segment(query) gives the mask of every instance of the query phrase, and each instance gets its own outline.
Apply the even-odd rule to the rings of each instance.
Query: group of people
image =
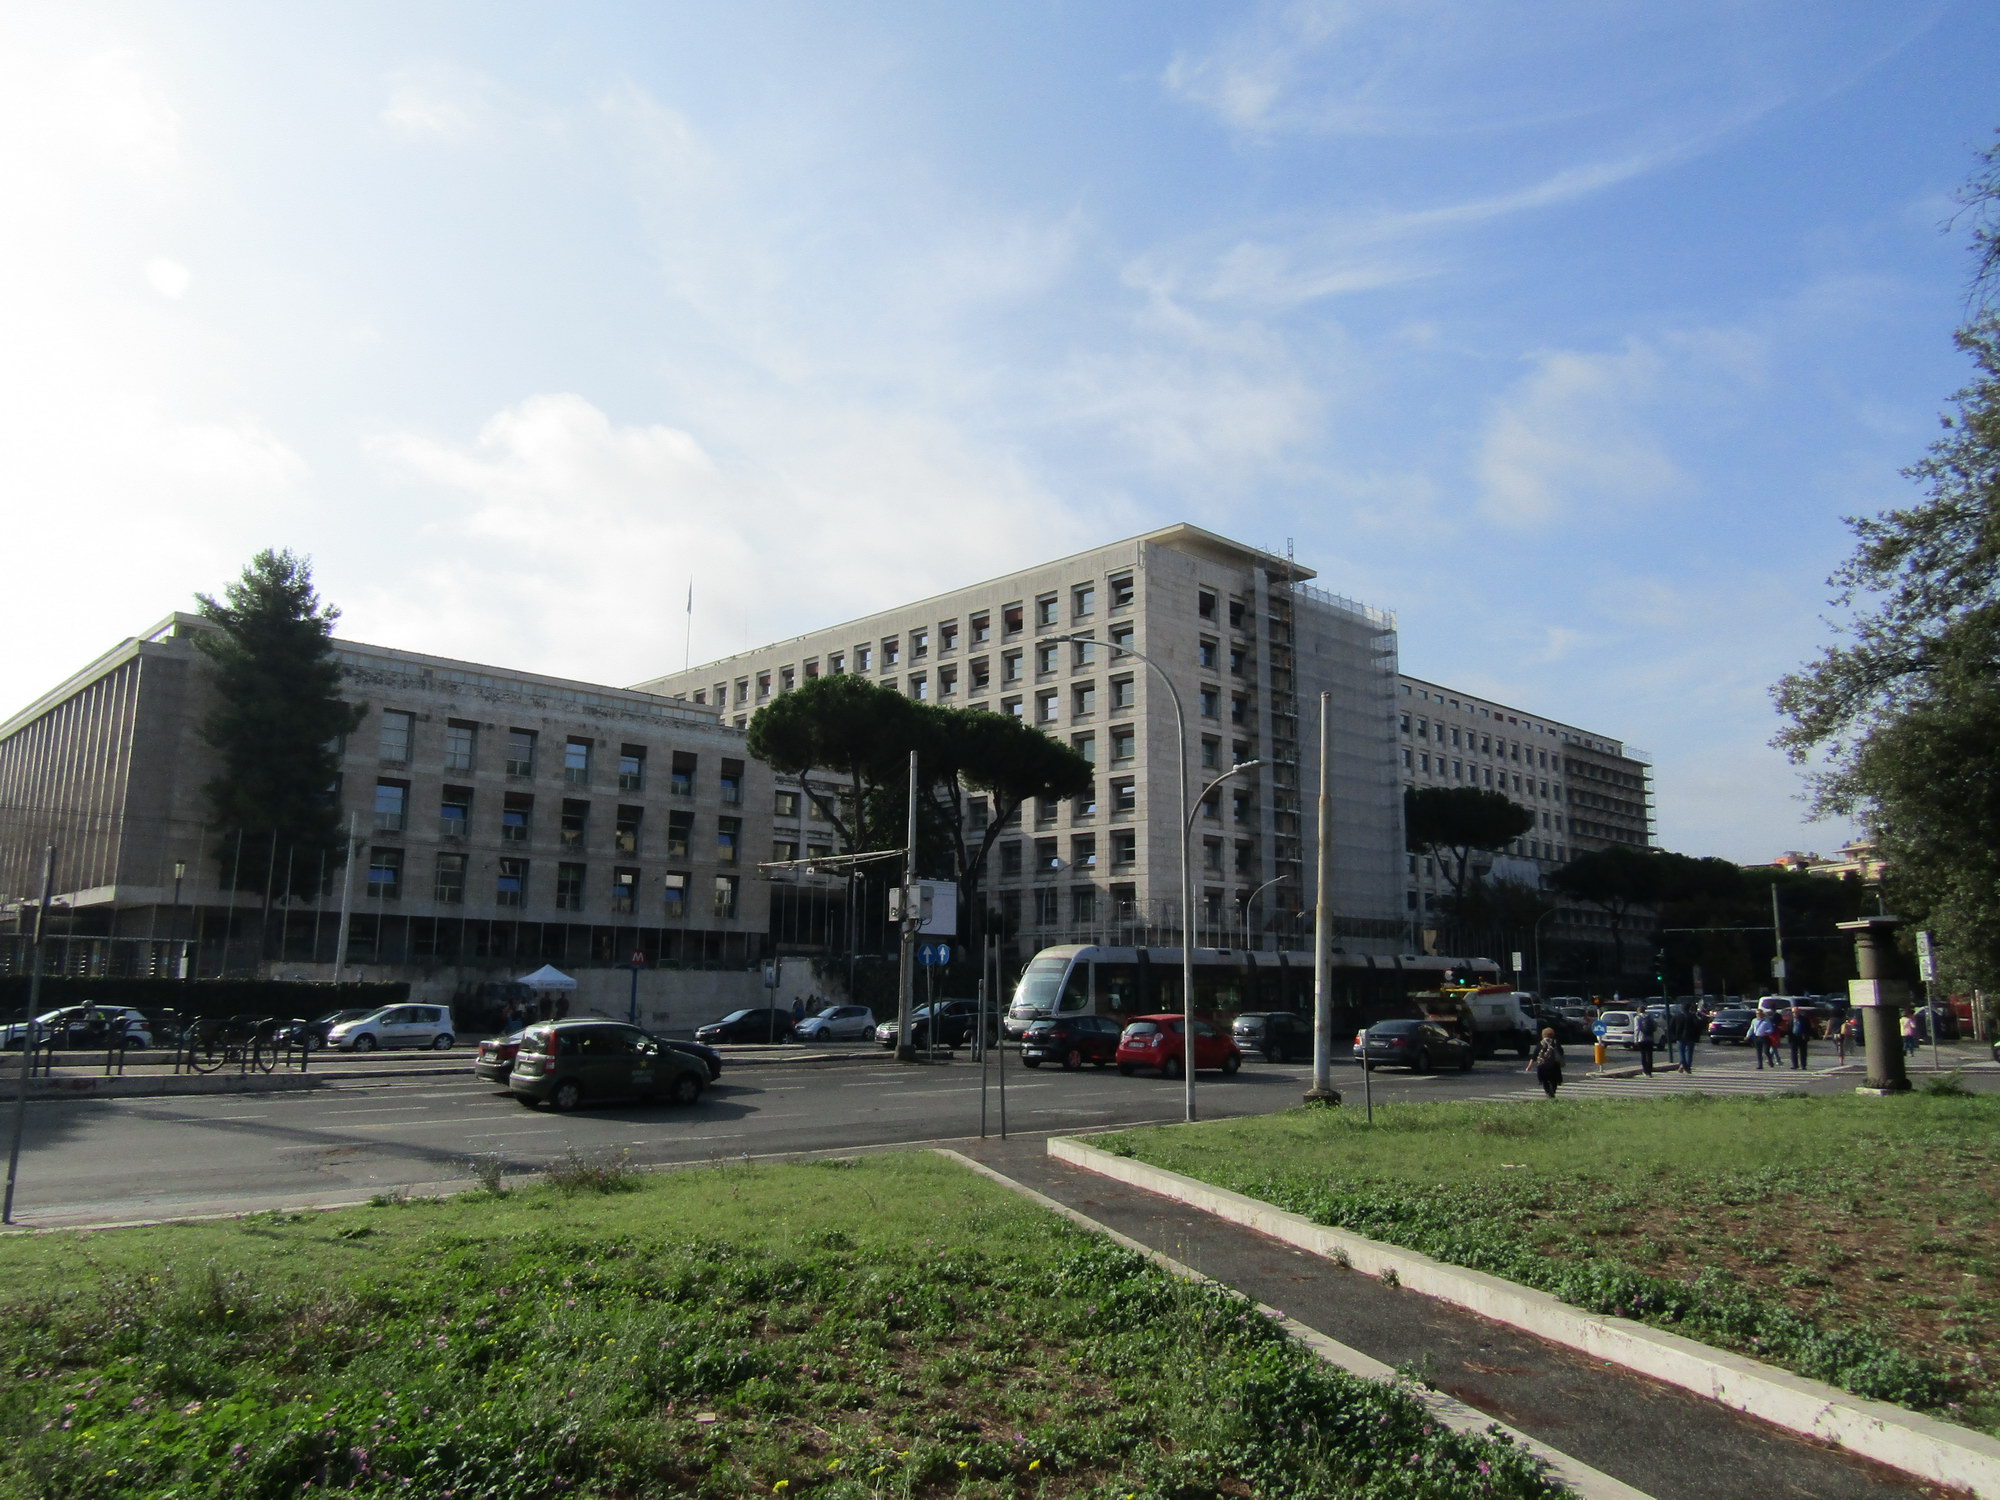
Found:
[[[1807,1067],[1809,1050],[1816,1013],[1802,1003],[1784,1009],[1774,997],[1766,997],[1759,1002],[1757,1011],[1749,1027],[1749,1037],[1755,1049],[1757,1069],[1779,1068],[1779,1042],[1788,1043],[1791,1069],[1804,1071]]]

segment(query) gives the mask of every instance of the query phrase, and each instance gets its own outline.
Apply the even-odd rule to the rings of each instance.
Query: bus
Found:
[[[1008,1039],[1018,1040],[1033,1021],[1055,1017],[1094,1014],[1120,1021],[1142,1015],[1182,1011],[1183,962],[1180,948],[1064,945],[1043,949],[1030,960],[1017,983],[1003,1024]],[[1479,984],[1497,983],[1501,970],[1492,960],[1425,955],[1364,955],[1336,951],[1332,956],[1333,1035],[1345,1035],[1380,1020],[1418,1015],[1410,996],[1456,980]],[[1192,957],[1196,1015],[1226,1025],[1229,1017],[1247,1011],[1290,1011],[1310,1018],[1314,1008],[1314,964],[1311,952],[1196,948]]]

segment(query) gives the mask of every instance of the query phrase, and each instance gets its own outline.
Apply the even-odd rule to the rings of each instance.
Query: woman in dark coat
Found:
[[[1544,1028],[1532,1054],[1527,1071],[1534,1072],[1549,1098],[1554,1099],[1562,1082],[1564,1053],[1553,1028]]]

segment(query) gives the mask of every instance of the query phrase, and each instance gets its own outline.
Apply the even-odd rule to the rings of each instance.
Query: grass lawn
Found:
[[[1632,1317],[1876,1397],[2000,1433],[2000,1097],[1918,1095],[1897,1098],[1672,1096],[1653,1101],[1377,1105],[1372,1129],[1357,1109],[1299,1110],[1276,1116],[1130,1131],[1092,1143],[1275,1203],[1316,1220],[1538,1287],[1593,1310]]]
[[[866,1496],[1202,1497],[1207,1496],[1528,1497],[1554,1494],[1535,1462],[1508,1444],[1439,1430],[1407,1396],[1324,1367],[1233,1294],[1189,1286],[934,1155],[919,1153],[787,1167],[734,1166],[430,1201],[144,1229],[0,1238],[0,1496],[177,1499],[310,1495],[451,1497]]]

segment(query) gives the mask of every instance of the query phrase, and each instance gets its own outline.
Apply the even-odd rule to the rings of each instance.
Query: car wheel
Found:
[[[567,1112],[575,1110],[582,1102],[582,1091],[579,1083],[572,1078],[558,1083],[549,1096],[549,1102],[558,1112]]]
[[[1283,1046],[1275,1046],[1266,1050],[1265,1054],[1267,1061],[1273,1064],[1282,1065],[1289,1061],[1289,1054]]]
[[[1083,1056],[1079,1049],[1071,1048],[1064,1055],[1062,1062],[1062,1068],[1066,1071],[1080,1071],[1083,1065]]]
[[[304,1037],[302,1043],[303,1048],[308,1052],[317,1051],[325,1045],[324,1039],[314,1032],[307,1032]]]
[[[376,1038],[371,1035],[364,1034],[355,1038],[351,1045],[351,1050],[358,1052],[371,1052],[377,1049],[378,1044]]]
[[[455,1039],[449,1032],[435,1037],[431,1044],[431,1049],[440,1052],[450,1050],[454,1044]]]
[[[1233,1053],[1225,1057],[1221,1065],[1221,1071],[1227,1076],[1237,1073],[1241,1065],[1240,1055]]]
[[[1040,1059],[1030,1059],[1023,1057],[1023,1066],[1030,1069],[1038,1069],[1041,1065]]]
[[[692,1105],[700,1098],[704,1086],[701,1079],[690,1073],[682,1073],[670,1084],[667,1095],[668,1102],[675,1105]]]
[[[1163,1075],[1169,1079],[1178,1079],[1184,1076],[1184,1062],[1179,1056],[1167,1058],[1162,1070]]]

